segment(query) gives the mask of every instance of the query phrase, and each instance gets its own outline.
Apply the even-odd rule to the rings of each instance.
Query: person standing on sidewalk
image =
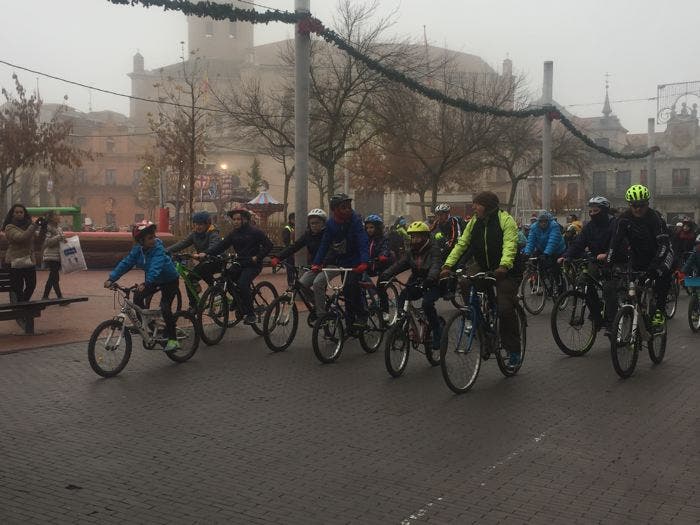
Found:
[[[10,270],[10,278],[14,301],[20,302],[29,301],[36,287],[36,272],[35,261],[33,253],[35,244],[46,231],[46,223],[44,218],[40,218],[33,222],[29,213],[24,205],[17,203],[11,207],[3,223],[2,228],[7,238],[8,246],[5,256],[5,261]]]
[[[49,270],[49,276],[44,288],[42,299],[48,299],[51,288],[55,291],[57,298],[62,298],[62,294],[59,283],[59,271],[61,266],[60,257],[60,242],[65,242],[65,238],[62,230],[58,224],[58,215],[53,211],[49,211],[46,216],[47,225],[46,236],[44,241],[43,260]],[[67,303],[60,305],[67,306]]]

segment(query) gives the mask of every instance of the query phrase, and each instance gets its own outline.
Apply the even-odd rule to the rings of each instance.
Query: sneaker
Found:
[[[509,367],[514,368],[520,365],[521,359],[521,354],[518,350],[517,352],[509,352],[509,356],[508,365]]]
[[[178,350],[181,348],[179,341],[176,339],[168,339],[166,346],[164,347],[164,351],[167,352]]]
[[[244,317],[244,324],[249,325],[251,325],[256,324],[257,320],[256,316],[253,314],[249,314]]]
[[[651,320],[651,324],[653,328],[658,328],[663,327],[664,324],[666,320],[665,313],[660,310],[656,310],[655,314],[654,315]]]

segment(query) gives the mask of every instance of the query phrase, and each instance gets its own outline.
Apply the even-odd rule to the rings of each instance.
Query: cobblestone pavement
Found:
[[[220,346],[202,348],[189,363],[177,366],[160,353],[142,351],[137,339],[130,363],[120,376],[104,381],[88,368],[85,343],[0,356],[0,523],[297,523],[301,524],[354,523],[697,523],[700,516],[698,422],[700,345],[685,323],[685,297],[673,322],[666,360],[656,367],[642,354],[634,377],[625,381],[617,378],[602,340],[583,358],[567,358],[556,349],[550,335],[548,314],[530,318],[528,356],[521,372],[515,378],[503,379],[493,361],[486,362],[472,392],[456,397],[445,387],[439,369],[430,368],[421,354],[413,354],[404,377],[393,381],[385,372],[382,353],[367,355],[353,341],[336,364],[323,366],[314,359],[305,327],[289,351],[272,355],[247,327],[235,327]]]

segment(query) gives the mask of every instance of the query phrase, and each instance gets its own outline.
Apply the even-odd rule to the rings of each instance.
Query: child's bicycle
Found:
[[[243,320],[243,315],[239,304],[240,288],[233,276],[242,267],[236,257],[222,256],[216,256],[205,259],[222,263],[222,272],[202,295],[198,305],[198,316],[202,340],[208,345],[218,344],[223,338],[227,329],[234,326]],[[256,334],[263,335],[263,319],[268,306],[279,296],[275,288],[268,280],[251,283],[251,293],[253,300],[253,313],[257,320],[251,326]]]
[[[441,367],[444,380],[452,391],[459,394],[466,392],[472,387],[478,376],[482,360],[487,360],[493,354],[502,373],[506,377],[515,375],[521,367],[525,357],[527,324],[524,310],[518,302],[515,307],[520,339],[520,357],[517,364],[510,364],[508,352],[502,347],[499,327],[500,321],[497,309],[495,278],[492,274],[483,271],[469,277],[457,269],[456,275],[459,280],[466,280],[468,288],[466,305],[455,312],[448,321],[443,331],[441,342]]]
[[[129,295],[136,290],[136,286],[126,288],[113,283],[112,288],[120,306],[120,313],[113,318],[100,323],[93,332],[88,343],[88,357],[90,365],[97,374],[104,377],[112,377],[121,372],[129,361],[132,349],[132,333],[141,335],[144,349],[151,350],[158,348],[159,352],[166,346],[168,338],[163,334],[162,313],[160,309],[142,309],[132,302]],[[199,342],[196,317],[187,311],[175,311],[176,335],[181,349],[165,352],[170,359],[180,363],[189,360],[196,352]]]
[[[700,277],[686,277],[684,280],[684,285],[690,294],[690,298],[688,306],[688,322],[691,329],[694,333],[700,331]]]
[[[376,294],[368,291],[375,286],[371,283],[359,281],[359,286],[363,287],[362,299],[365,303],[368,315],[367,326],[357,331],[348,326],[348,317],[342,292],[347,276],[353,268],[323,268],[328,281],[328,285],[333,291],[329,301],[327,313],[317,319],[312,332],[312,344],[315,355],[324,364],[335,362],[342,352],[346,340],[352,337],[358,337],[361,346],[366,353],[374,353],[381,344],[385,329],[381,308]],[[333,284],[333,278],[340,274],[339,283]]]
[[[391,376],[398,377],[402,375],[407,365],[409,353],[411,348],[424,354],[431,366],[436,366],[440,364],[440,349],[432,350],[432,333],[424,311],[421,307],[416,305],[422,298],[411,300],[407,297],[402,309],[398,311],[395,321],[386,334],[385,353],[385,366]],[[419,293],[423,291],[422,283],[411,284],[408,293],[415,291]],[[379,284],[387,285],[397,280],[395,278],[388,282]],[[445,320],[440,316],[440,322],[444,328]],[[398,283],[405,287],[405,283]]]

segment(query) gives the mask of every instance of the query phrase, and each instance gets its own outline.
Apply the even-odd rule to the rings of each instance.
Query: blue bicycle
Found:
[[[499,368],[504,376],[513,376],[519,371],[524,360],[526,345],[526,317],[522,306],[517,302],[515,309],[520,338],[520,356],[516,364],[511,360],[508,352],[502,347],[499,329],[499,318],[496,297],[496,279],[492,274],[484,272],[469,276],[464,275],[461,270],[456,270],[455,275],[465,289],[466,305],[459,308],[446,323],[441,340],[441,366],[443,378],[450,389],[459,394],[467,392],[474,384],[478,376],[482,360],[487,360],[493,354],[496,358]]]

